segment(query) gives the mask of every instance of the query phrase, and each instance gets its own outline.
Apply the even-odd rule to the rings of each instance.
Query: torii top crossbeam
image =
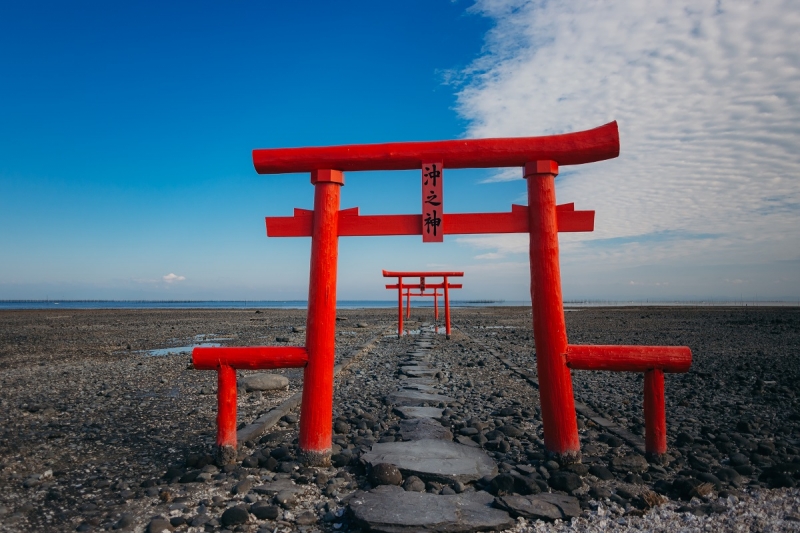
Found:
[[[321,147],[262,149],[253,150],[253,161],[256,171],[261,174],[297,173],[331,169],[342,171],[409,170],[420,168],[424,162],[439,161],[448,169],[479,168],[523,167],[532,161],[553,160],[561,166],[583,164],[615,158],[619,155],[619,140],[617,122],[612,122],[594,129],[566,134],[538,137],[498,138],[421,142],[409,142]]]
[[[464,272],[439,272],[429,271],[395,272],[383,270],[383,277],[397,277],[397,284],[385,286],[389,289],[398,289],[398,337],[403,336],[403,304],[404,288],[406,291],[407,307],[406,311],[407,315],[410,310],[410,288],[420,289],[420,293],[415,296],[437,296],[436,289],[443,289],[445,312],[445,318],[446,338],[449,339],[451,334],[449,298],[449,289],[461,289],[462,285],[449,283],[449,277],[463,277]],[[404,284],[403,279],[418,278],[419,283]],[[426,283],[431,278],[443,278],[441,283]],[[435,289],[430,295],[424,294],[426,288]],[[436,316],[439,308],[435,308]]]

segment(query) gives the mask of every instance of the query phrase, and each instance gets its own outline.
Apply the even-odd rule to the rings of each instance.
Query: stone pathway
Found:
[[[351,500],[350,507],[357,522],[373,531],[392,533],[412,531],[467,533],[475,531],[500,530],[513,526],[515,522],[505,511],[491,507],[494,497],[485,492],[467,492],[455,495],[434,495],[429,493],[405,491],[397,486],[383,485],[367,493],[359,493]]]
[[[506,511],[492,507],[494,496],[464,484],[497,475],[497,464],[482,449],[454,442],[451,431],[436,420],[454,399],[439,392],[437,377],[443,376],[442,370],[434,366],[432,350],[434,346],[432,334],[422,333],[412,349],[406,354],[407,359],[399,363],[399,371],[402,377],[399,390],[387,396],[386,401],[402,418],[399,434],[405,441],[375,444],[361,459],[373,469],[381,465],[393,465],[406,477],[415,476],[423,481],[454,485],[461,493],[442,494],[408,491],[393,485],[381,485],[368,492],[360,493],[350,501],[350,507],[357,521],[371,530],[391,532],[412,531],[427,531],[468,532],[492,529],[503,529],[513,525],[514,521]]]

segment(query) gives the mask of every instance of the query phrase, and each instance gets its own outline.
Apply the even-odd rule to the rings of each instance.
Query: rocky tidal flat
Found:
[[[189,352],[148,352],[209,342],[225,345],[303,345],[305,310],[61,310],[0,311],[0,531],[356,531],[603,530],[608,528],[652,531],[693,530],[800,530],[800,309],[788,307],[642,307],[574,309],[566,313],[568,336],[572,344],[689,345],[694,355],[689,373],[665,375],[669,452],[662,462],[648,462],[637,445],[644,435],[642,374],[572,371],[582,449],[581,464],[559,464],[545,454],[536,380],[530,308],[454,308],[451,341],[431,329],[432,309],[414,309],[407,327],[421,332],[398,339],[394,334],[396,309],[340,310],[337,325],[337,362],[349,362],[336,376],[334,407],[334,449],[330,468],[308,468],[299,462],[296,446],[299,409],[287,410],[278,422],[243,443],[235,464],[215,465],[216,372],[192,369]],[[242,427],[279,407],[302,388],[302,370],[288,368],[269,381],[240,370],[238,419]]]

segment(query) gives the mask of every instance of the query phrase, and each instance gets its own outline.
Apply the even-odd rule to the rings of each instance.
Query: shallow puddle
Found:
[[[138,352],[148,356],[165,356],[183,354],[190,354],[193,348],[200,346],[207,347],[218,347],[222,344],[213,342],[204,342],[186,346],[174,347],[149,350]]]

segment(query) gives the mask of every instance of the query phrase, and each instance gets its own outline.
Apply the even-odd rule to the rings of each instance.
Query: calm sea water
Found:
[[[280,308],[293,309],[307,309],[307,300],[266,301],[254,300],[232,301],[160,301],[138,300],[0,300],[0,309],[6,310],[21,309],[236,309]],[[762,301],[611,301],[587,300],[585,301],[568,301],[564,304],[566,308],[587,307],[657,306],[799,306],[797,301],[770,302]],[[397,300],[343,300],[336,302],[339,309],[377,308],[397,308]],[[531,301],[483,300],[469,301],[461,300],[451,300],[451,307],[531,306]],[[412,300],[412,308],[432,308],[434,303],[430,300]],[[439,307],[443,309],[443,302],[439,301]]]

